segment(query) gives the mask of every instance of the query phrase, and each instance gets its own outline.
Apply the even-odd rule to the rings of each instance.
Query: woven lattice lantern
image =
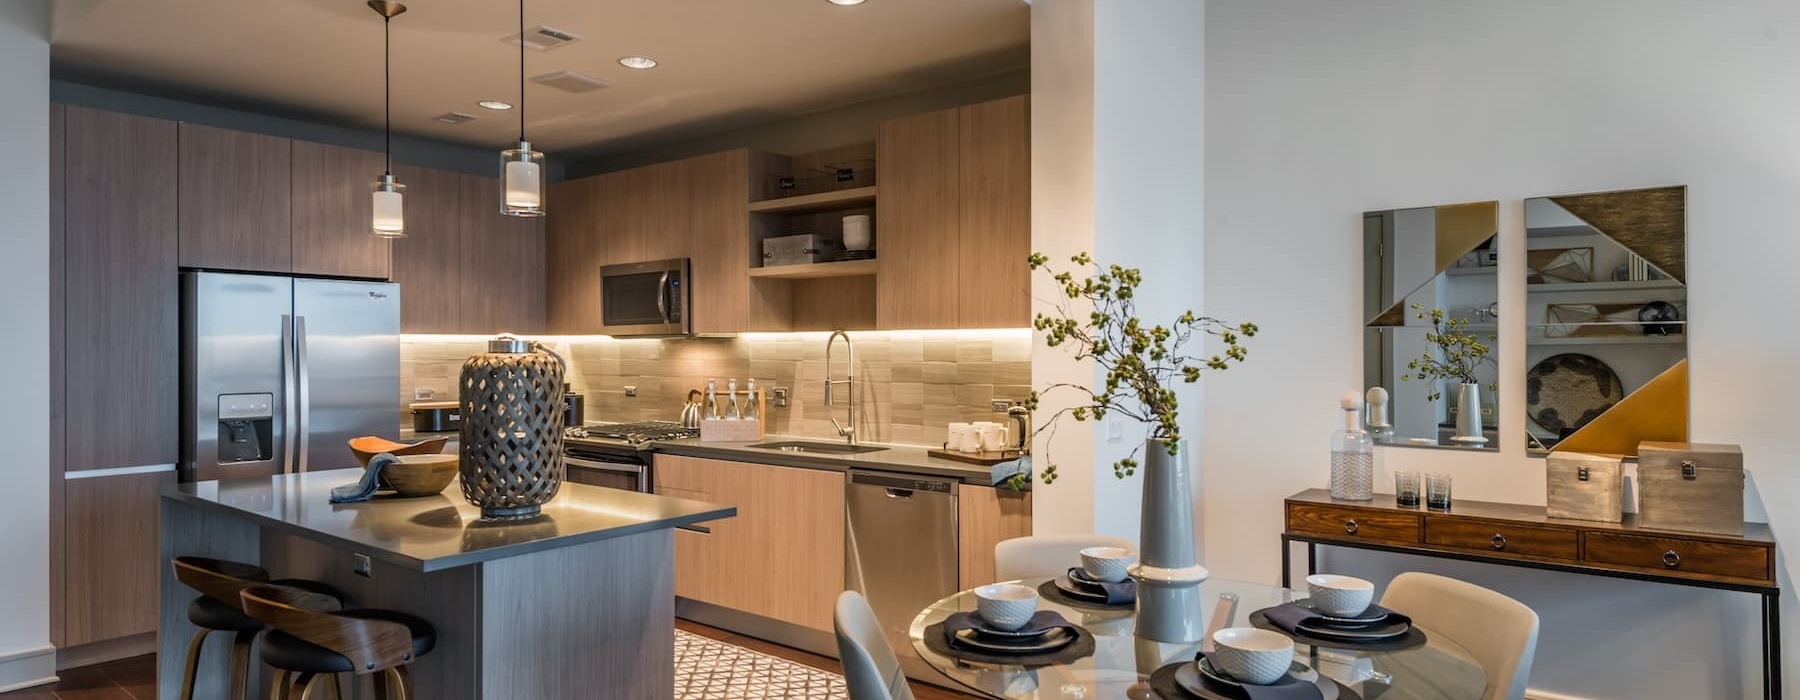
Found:
[[[562,359],[536,343],[503,336],[489,342],[488,352],[471,356],[462,367],[459,393],[462,414],[460,475],[463,494],[487,518],[531,517],[556,495],[564,478],[562,392],[565,370]]]

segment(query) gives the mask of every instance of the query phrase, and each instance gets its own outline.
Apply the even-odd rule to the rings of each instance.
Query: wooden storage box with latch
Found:
[[[1547,457],[1547,516],[1555,518],[1621,523],[1623,514],[1623,458],[1618,455],[1606,455],[1554,452]]]
[[[1651,528],[1741,536],[1743,532],[1745,480],[1741,447],[1735,445],[1659,442],[1642,442],[1639,447],[1639,525]]]

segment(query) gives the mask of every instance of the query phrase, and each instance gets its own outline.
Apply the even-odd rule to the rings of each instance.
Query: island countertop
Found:
[[[261,526],[420,571],[430,572],[661,529],[680,527],[735,516],[736,507],[566,482],[535,519],[483,522],[478,508],[463,498],[457,482],[438,495],[420,498],[379,497],[364,503],[330,504],[330,489],[353,482],[362,476],[362,469],[339,470],[178,484],[165,488],[162,497],[204,510],[251,521]]]

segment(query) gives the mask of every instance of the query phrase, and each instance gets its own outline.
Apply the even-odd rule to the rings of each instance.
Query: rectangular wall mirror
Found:
[[[1539,454],[1552,450],[1634,455],[1639,436],[1685,437],[1687,416],[1687,314],[1684,186],[1526,199],[1526,308],[1520,313],[1526,325],[1526,408],[1529,451]]]
[[[1378,444],[1487,450],[1498,449],[1497,342],[1498,260],[1496,254],[1497,201],[1364,212],[1364,382],[1369,398],[1363,419]]]

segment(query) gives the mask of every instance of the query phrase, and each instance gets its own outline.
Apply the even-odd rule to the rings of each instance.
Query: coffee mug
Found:
[[[979,434],[972,425],[965,423],[952,423],[948,425],[947,449],[960,452],[980,452],[980,441]]]
[[[981,422],[973,424],[973,429],[979,437],[979,447],[981,451],[998,452],[1007,448],[1007,426],[996,423],[986,422]]]

